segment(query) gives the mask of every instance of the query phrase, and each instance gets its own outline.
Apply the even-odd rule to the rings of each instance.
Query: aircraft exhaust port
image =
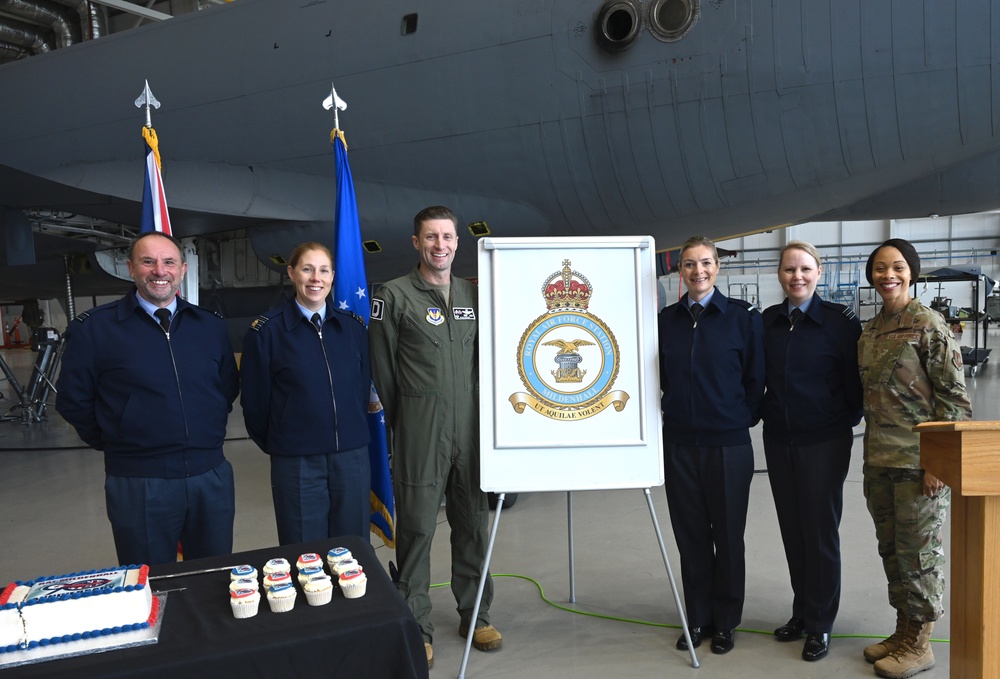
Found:
[[[610,0],[604,4],[598,12],[596,37],[599,44],[605,50],[615,52],[624,50],[632,46],[639,36],[642,26],[642,13],[639,3],[634,0]]]
[[[654,36],[665,42],[671,42],[682,39],[696,24],[700,15],[700,0],[654,0],[649,6],[648,15],[648,25]]]

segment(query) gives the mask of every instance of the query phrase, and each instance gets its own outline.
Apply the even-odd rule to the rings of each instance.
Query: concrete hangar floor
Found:
[[[757,473],[753,481],[746,539],[748,571],[745,611],[732,653],[713,656],[705,643],[699,650],[700,669],[692,668],[688,654],[674,649],[680,623],[642,490],[574,492],[576,603],[570,605],[566,493],[520,493],[515,505],[502,512],[492,563],[496,590],[491,619],[505,636],[503,649],[489,653],[472,652],[466,674],[479,679],[518,677],[552,679],[594,677],[732,677],[769,679],[812,677],[872,677],[874,669],[862,658],[862,647],[891,632],[896,617],[889,606],[872,525],[864,503],[861,480],[861,425],[857,429],[852,463],[845,487],[845,511],[842,525],[843,595],[829,656],[814,664],[800,660],[801,643],[778,643],[770,633],[790,616],[791,596],[758,427],[753,433]],[[0,423],[0,474],[4,483],[0,503],[0,582],[113,565],[116,559],[105,511],[102,456],[86,447],[51,408],[45,421],[36,424]],[[225,452],[236,472],[235,550],[240,551],[276,545],[267,457],[247,439],[238,404],[230,418]],[[433,587],[435,665],[431,676],[458,675],[464,648],[449,587]],[[968,384],[977,420],[1000,420],[1000,369],[988,364]],[[920,675],[928,679],[949,677],[950,616],[947,612],[933,633],[936,668]],[[442,508],[432,556],[432,583],[449,581],[449,532]],[[681,576],[663,489],[653,488],[652,498],[678,584]],[[34,355],[28,350],[7,350],[3,354],[20,381],[27,378]],[[371,541],[384,567],[395,556],[376,537]],[[12,401],[8,383],[0,383],[0,406],[5,411]]]

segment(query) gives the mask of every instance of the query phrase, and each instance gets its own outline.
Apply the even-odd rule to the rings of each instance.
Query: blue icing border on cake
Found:
[[[79,632],[30,641],[23,647],[15,645],[0,646],[0,654],[9,653],[64,643],[70,643],[76,641],[148,629],[151,624],[147,621],[108,628]]]

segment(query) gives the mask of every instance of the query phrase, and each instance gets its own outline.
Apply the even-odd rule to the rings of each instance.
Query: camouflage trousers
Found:
[[[865,495],[868,509],[874,521],[879,552],[888,582],[888,595],[890,604],[910,619],[929,623],[943,616],[944,571],[945,555],[942,543],[942,531],[951,499],[951,489],[946,487],[930,499],[923,494],[923,470],[915,469],[874,467],[865,464],[863,468]]]

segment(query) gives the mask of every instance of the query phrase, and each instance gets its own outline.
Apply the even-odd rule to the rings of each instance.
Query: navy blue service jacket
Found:
[[[663,309],[658,316],[660,355],[660,383],[663,394],[661,401],[664,425],[664,437],[677,444],[715,447],[750,444],[749,428],[759,421],[759,409],[765,381],[763,330],[760,313],[743,300],[726,298],[717,288],[696,324],[687,306],[688,294],[679,302]]]
[[[322,325],[322,337],[291,298],[287,303],[258,317],[246,334],[240,368],[243,385],[241,401],[247,430],[252,440],[269,455],[302,456],[333,453],[367,446],[370,438],[366,415],[372,390],[367,331],[362,322],[350,312],[335,309],[332,300],[327,301],[327,316]]]
[[[179,299],[168,337],[158,322],[139,305],[134,289],[119,300],[92,309],[71,322],[66,332],[66,346],[57,386],[56,409],[90,447],[104,451],[106,474],[125,477],[180,478],[195,476],[214,468],[224,461],[223,450],[228,414],[239,391],[239,377],[225,322],[214,313]]]
[[[857,343],[862,331],[860,322],[852,310],[842,305],[823,300],[815,292],[808,308],[792,329],[786,300],[766,309],[763,315],[766,347],[766,389],[761,414],[764,424],[764,435],[790,445],[817,443],[848,435],[862,417],[862,390],[858,365]]]

